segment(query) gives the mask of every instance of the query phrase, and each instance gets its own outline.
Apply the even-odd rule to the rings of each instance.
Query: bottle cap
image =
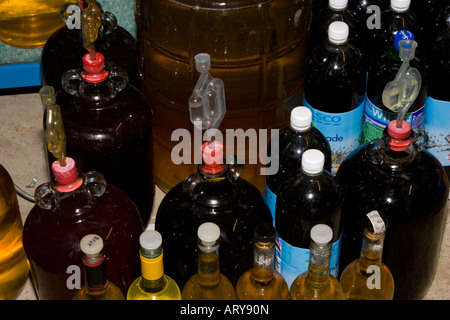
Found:
[[[154,230],[147,230],[141,234],[139,239],[141,247],[146,250],[155,250],[162,246],[162,237],[160,233],[158,231]]]
[[[102,53],[96,52],[94,60],[90,53],[85,54],[82,59],[83,61],[84,71],[82,74],[83,79],[91,83],[97,83],[105,80],[109,73],[104,69],[104,57]]]
[[[325,158],[324,154],[320,151],[316,149],[308,149],[303,153],[301,162],[302,168],[306,173],[312,174],[316,174],[322,172],[324,167]]]
[[[408,10],[410,6],[411,0],[391,0],[391,2],[390,4],[393,11],[400,12],[404,12]]]
[[[347,8],[348,0],[329,0],[329,6],[330,8],[339,10]]]
[[[209,222],[207,222],[200,225],[197,233],[198,237],[202,242],[205,246],[210,246],[212,245],[219,239],[220,235],[220,229],[215,223]]]
[[[329,243],[332,239],[333,235],[333,231],[332,230],[328,225],[322,224],[317,224],[311,228],[310,235],[313,242],[320,244],[325,244]]]
[[[255,241],[266,243],[269,243],[274,241],[275,240],[275,236],[276,234],[275,229],[271,223],[263,223],[256,226],[254,234]]]
[[[80,247],[83,252],[88,255],[95,255],[101,252],[103,248],[103,241],[101,237],[95,234],[88,234],[81,239],[80,243]]]
[[[303,131],[307,130],[311,127],[312,119],[312,113],[310,109],[306,107],[302,106],[298,106],[300,107],[296,107],[291,111],[290,120],[291,127],[295,130]]]
[[[71,157],[66,157],[65,161],[66,165],[62,166],[58,159],[53,162],[51,167],[57,184],[56,189],[61,192],[68,192],[72,191],[76,189],[83,183],[83,179],[78,177],[78,175],[75,161]]]
[[[399,42],[402,40],[414,40],[414,34],[411,32],[407,30],[401,30],[397,31],[394,37],[394,47],[398,52],[400,49]]]
[[[203,166],[202,168],[204,172],[209,173],[216,173],[223,170],[223,144],[218,141],[211,142],[206,142],[202,144],[202,148]]]
[[[340,21],[335,21],[330,24],[328,30],[328,36],[329,42],[336,44],[342,44],[346,42],[348,38],[349,33],[349,29],[348,25],[344,22]]]

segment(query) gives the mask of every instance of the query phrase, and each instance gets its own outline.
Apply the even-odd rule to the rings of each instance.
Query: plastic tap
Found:
[[[39,91],[42,103],[45,109],[45,130],[44,132],[48,150],[52,153],[55,158],[58,159],[61,166],[66,166],[66,139],[60,107],[56,103],[56,98],[54,88],[50,86],[43,86]]]
[[[189,108],[191,121],[198,129],[218,129],[226,112],[225,94],[223,81],[218,78],[214,78],[209,74],[210,64],[210,56],[205,53],[199,53],[195,57],[196,68],[200,75],[192,94],[189,99]]]

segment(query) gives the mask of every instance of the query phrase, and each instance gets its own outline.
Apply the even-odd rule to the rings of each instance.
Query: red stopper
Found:
[[[104,55],[96,51],[95,55],[95,59],[92,59],[90,52],[83,56],[83,63],[85,72],[82,73],[82,77],[88,82],[93,83],[97,83],[105,80],[109,73],[104,69]]]
[[[223,160],[223,144],[217,141],[211,142],[206,142],[202,144],[202,150],[203,164],[202,168],[204,172],[209,173],[216,173],[222,171],[224,167]]]
[[[66,165],[62,167],[58,160],[54,161],[52,165],[52,170],[54,174],[57,185],[56,190],[63,192],[67,192],[72,191],[78,188],[82,183],[82,179],[78,177],[76,165],[74,160],[70,157],[66,157]]]
[[[390,142],[391,150],[396,151],[403,151],[408,148],[412,140],[410,136],[411,127],[409,123],[403,120],[401,124],[401,127],[397,127],[397,120],[394,120],[388,123],[388,135],[392,138]]]

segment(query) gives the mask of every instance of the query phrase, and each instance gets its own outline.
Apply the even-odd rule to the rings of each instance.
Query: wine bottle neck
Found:
[[[321,287],[327,285],[329,282],[329,266],[331,254],[331,243],[325,244],[319,244],[312,242],[310,249],[310,258],[307,276],[306,280],[308,281],[310,285],[317,287]]]
[[[364,233],[363,242],[361,250],[360,257],[358,264],[359,270],[366,272],[369,267],[374,265],[379,266],[382,264],[382,254],[385,234],[375,234],[365,230]]]
[[[254,254],[253,267],[252,274],[254,279],[259,282],[270,282],[273,278],[274,254],[274,243],[255,242],[254,249]]]
[[[200,284],[206,286],[213,286],[217,285],[220,281],[220,270],[219,263],[218,248],[211,252],[204,252],[200,250],[198,254],[198,279]]]

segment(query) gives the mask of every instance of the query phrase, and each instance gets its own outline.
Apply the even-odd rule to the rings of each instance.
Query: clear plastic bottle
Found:
[[[241,274],[253,266],[252,254],[253,250],[253,232],[249,231],[254,229],[258,224],[266,222],[271,223],[272,219],[269,208],[265,204],[261,192],[251,183],[240,177],[241,170],[245,170],[242,164],[230,162],[223,157],[223,146],[219,141],[205,142],[202,146],[203,163],[198,166],[197,171],[187,177],[168,192],[161,201],[156,214],[155,229],[160,232],[165,242],[164,251],[164,270],[182,288],[191,275],[197,272],[198,265],[197,256],[197,237],[196,230],[202,222],[214,222],[219,226],[223,235],[220,248],[221,260],[221,270],[230,280],[235,285]]]
[[[349,29],[347,23],[337,21],[329,24],[328,42],[315,48],[311,53],[305,78],[304,99],[304,105],[312,110],[312,124],[326,137],[330,144],[332,153],[332,164],[331,173],[335,174],[342,160],[355,148],[360,145],[360,140],[362,125],[362,117],[364,109],[366,74],[361,65],[361,51],[348,41]]]
[[[276,205],[275,228],[277,232],[276,263],[276,270],[282,274],[289,286],[298,275],[307,271],[310,254],[310,229],[317,224],[328,224],[333,230],[331,261],[329,265],[331,274],[337,277],[339,269],[341,222],[341,212],[342,198],[340,189],[335,180],[334,176],[324,169],[324,154],[317,149],[308,149],[303,154],[301,168],[291,174],[291,176],[284,180],[280,187]]]
[[[82,238],[80,242],[80,248],[82,252],[82,259],[85,277],[85,285],[75,293],[73,300],[125,300],[124,296],[120,289],[115,284],[108,280],[106,273],[106,258],[103,249],[103,241],[101,237],[95,234],[89,234]]]
[[[161,234],[154,230],[146,230],[140,237],[140,243],[141,247],[140,252],[141,269],[142,275],[133,282],[129,288],[127,294],[127,300],[181,300],[181,292],[178,286],[174,280],[164,273],[162,239]]]
[[[373,211],[367,214],[368,223],[364,229],[364,233],[360,257],[346,266],[341,275],[340,281],[344,294],[345,300],[392,300],[394,295],[395,286],[393,277],[388,267],[382,261],[382,256],[386,227],[383,219],[377,211]]]
[[[77,279],[76,266],[82,269],[82,254],[79,244],[81,238],[88,234],[95,233],[103,239],[105,253],[108,265],[107,271],[107,279],[119,286],[124,296],[130,285],[140,274],[139,261],[135,254],[139,249],[139,236],[143,231],[143,227],[139,212],[135,205],[125,193],[116,187],[106,183],[103,175],[94,171],[83,173],[77,170],[75,161],[70,157],[66,157],[64,167],[56,160],[52,166],[53,173],[51,181],[38,186],[35,191],[36,204],[30,211],[24,224],[23,235],[23,244],[29,263],[38,298],[42,300],[71,300],[77,289]],[[85,280],[82,273],[79,285]]]
[[[239,300],[289,300],[289,288],[282,275],[274,270],[274,263],[275,239],[276,233],[274,227],[268,223],[257,225],[254,234],[254,251],[253,255],[254,263],[253,267],[241,275],[236,285],[236,295]]]
[[[222,274],[219,265],[219,247],[221,230],[215,223],[207,222],[200,225],[198,229],[198,270],[196,274],[189,278],[182,290],[182,300],[236,300],[236,295],[234,287],[228,278]]]
[[[0,245],[2,249],[0,251],[0,300],[10,300],[14,299],[19,295],[25,284],[28,278],[29,270],[27,259],[22,243],[23,226],[16,192],[14,183],[10,175],[4,167],[0,164]]]
[[[290,124],[281,129],[278,134],[278,140],[269,141],[268,148],[268,152],[272,151],[271,144],[277,141],[278,147],[276,156],[279,165],[277,173],[266,177],[265,194],[265,202],[271,211],[274,222],[275,220],[275,211],[278,189],[282,181],[301,166],[301,159],[305,150],[310,149],[316,149],[322,151],[325,157],[325,162],[324,166],[325,170],[331,172],[331,151],[330,144],[321,132],[312,125],[312,113],[310,109],[302,106],[294,108],[291,112]]]
[[[412,130],[408,122],[402,119],[400,128],[397,124],[397,120],[393,120],[385,130],[382,138],[377,139],[354,150],[342,164],[336,176],[337,181],[342,191],[344,201],[342,207],[342,238],[341,265],[347,265],[360,256],[365,217],[368,211],[376,210],[384,215],[388,226],[384,242],[383,261],[389,268],[395,280],[394,299],[421,299],[426,293],[433,279],[437,266],[448,209],[449,182],[442,166],[436,158],[423,149],[428,141],[419,128]]]
[[[339,282],[333,275],[329,274],[329,268],[331,253],[331,241],[333,237],[333,231],[328,225],[320,224],[316,224],[310,231],[311,242],[310,249],[310,261],[308,267],[308,271],[299,275],[293,282],[290,288],[290,295],[293,300],[343,300],[343,293],[342,288]]]

